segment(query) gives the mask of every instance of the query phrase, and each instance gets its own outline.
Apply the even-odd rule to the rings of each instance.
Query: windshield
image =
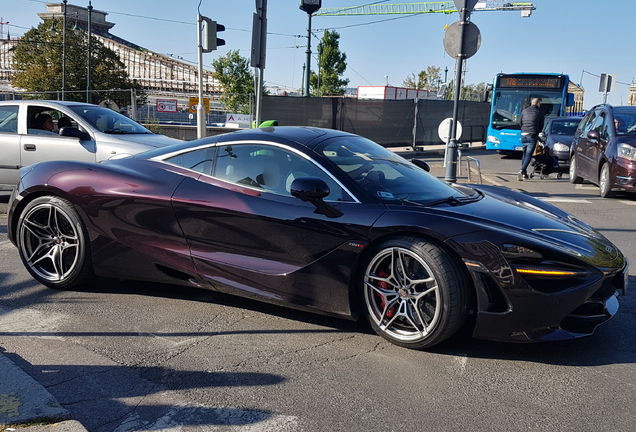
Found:
[[[573,136],[579,124],[581,119],[577,119],[573,120],[553,120],[550,127],[549,134],[554,135],[560,135]]]
[[[130,119],[116,112],[111,109],[95,105],[76,105],[68,107],[76,113],[93,127],[101,132],[113,134],[151,134],[152,132]]]
[[[435,202],[440,201],[455,205],[468,196],[477,195],[476,191],[469,189],[467,195],[445,183],[392,152],[367,139],[360,137],[340,137],[329,140],[318,151],[330,160],[341,170],[356,181],[366,192],[388,203],[410,202],[416,204],[430,205]]]
[[[540,98],[541,102],[540,110],[545,116],[546,123],[550,118],[557,117],[561,111],[562,97],[562,91],[555,91],[519,89],[496,90],[493,104],[491,124],[492,128],[500,130],[505,129],[520,130],[519,120],[520,120],[521,111],[530,105],[530,101],[536,97]]]

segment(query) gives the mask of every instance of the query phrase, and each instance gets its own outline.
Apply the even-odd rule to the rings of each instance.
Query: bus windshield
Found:
[[[513,130],[520,130],[520,125],[519,123],[521,111],[530,105],[531,100],[536,97],[541,100],[541,110],[545,116],[546,123],[551,117],[557,117],[561,111],[561,106],[563,102],[563,90],[557,90],[552,91],[543,89],[530,92],[526,89],[502,89],[495,92],[492,111],[491,128],[498,130],[506,129]]]

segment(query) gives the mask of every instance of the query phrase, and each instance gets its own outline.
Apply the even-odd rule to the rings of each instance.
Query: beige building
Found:
[[[91,13],[91,33],[109,48],[117,53],[127,70],[129,77],[139,83],[144,91],[156,91],[194,93],[198,91],[198,70],[197,66],[154,52],[109,33],[115,23],[106,21],[106,12],[93,9]],[[12,48],[17,45],[19,39],[6,40],[0,40],[0,81],[6,84],[10,81],[10,77],[14,72],[11,66],[13,58]],[[84,7],[66,4],[67,28],[76,27],[84,31],[88,31],[88,9]],[[52,19],[63,20],[63,3],[46,3],[47,12],[37,14],[45,22]],[[220,93],[218,81],[213,78],[211,72],[203,70],[203,91],[207,94]]]

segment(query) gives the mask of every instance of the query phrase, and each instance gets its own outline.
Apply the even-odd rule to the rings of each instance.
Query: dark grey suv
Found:
[[[575,184],[587,180],[598,185],[601,197],[609,197],[614,195],[617,191],[636,192],[636,106],[621,106],[615,107],[604,104],[596,106],[584,117],[576,131],[574,137],[570,162],[570,181]]]

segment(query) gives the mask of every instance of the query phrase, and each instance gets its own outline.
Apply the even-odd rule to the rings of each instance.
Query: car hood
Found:
[[[100,133],[109,139],[107,141],[124,141],[146,145],[149,151],[152,148],[158,148],[179,143],[183,141],[177,139],[171,138],[164,135],[156,134],[108,134]]]
[[[485,194],[481,200],[457,206],[444,206],[437,209],[474,225],[476,232],[481,227],[523,237],[531,241],[553,246],[577,258],[603,268],[603,263],[609,267],[620,267],[624,259],[619,250],[600,233],[568,213],[552,205],[521,193],[494,186],[476,185],[472,187]]]
[[[555,143],[559,143],[570,146],[572,144],[574,137],[573,135],[552,135],[548,137],[548,141],[547,142],[549,147]]]

